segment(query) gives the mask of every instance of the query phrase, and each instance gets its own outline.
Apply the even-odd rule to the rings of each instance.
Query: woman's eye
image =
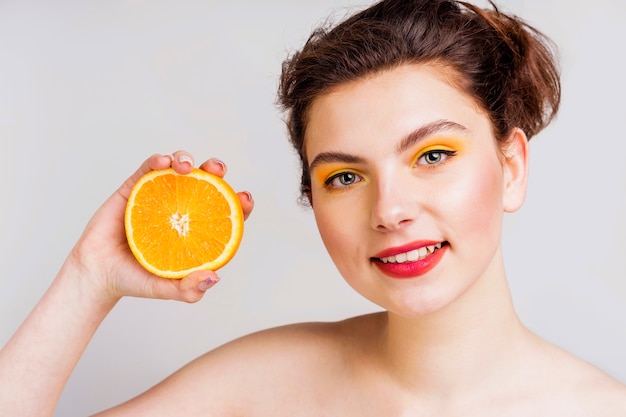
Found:
[[[357,174],[349,172],[345,172],[334,175],[327,180],[325,184],[332,188],[340,188],[347,187],[356,183],[360,181],[361,179]]]
[[[439,150],[432,150],[434,151],[429,151],[423,154],[418,160],[418,165],[437,165],[442,163],[446,161],[447,159],[455,154],[455,151]]]

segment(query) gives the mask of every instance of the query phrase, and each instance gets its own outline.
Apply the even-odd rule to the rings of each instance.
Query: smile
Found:
[[[446,253],[449,246],[448,241],[438,242],[423,242],[421,246],[416,241],[412,244],[406,245],[404,251],[401,247],[391,248],[381,253],[376,257],[370,258],[374,266],[388,277],[398,279],[408,279],[418,277],[426,274],[438,265]]]
[[[443,243],[440,243],[433,245],[424,246],[410,251],[378,259],[384,263],[389,263],[398,264],[418,261],[423,259],[437,250],[441,249]]]

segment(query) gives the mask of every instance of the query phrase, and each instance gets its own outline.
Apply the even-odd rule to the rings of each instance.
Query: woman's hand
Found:
[[[4,415],[16,415],[51,416],[65,384],[88,343],[102,321],[120,298],[125,295],[178,300],[194,302],[202,298],[204,292],[218,280],[214,271],[198,271],[181,280],[159,278],[147,272],[135,259],[130,250],[125,237],[124,216],[127,200],[133,186],[140,177],[151,170],[172,167],[181,174],[189,173],[193,167],[193,160],[188,153],[180,151],[172,155],[155,155],[149,158],[100,208],[95,214],[50,287],[14,335],[0,351],[0,408]],[[202,164],[201,168],[220,176],[225,174],[226,168],[220,161],[213,159]],[[238,193],[246,218],[250,213],[254,205],[249,193]]]
[[[147,159],[141,166],[99,209],[92,218],[68,259],[65,266],[78,269],[81,285],[88,285],[110,300],[115,301],[123,296],[129,296],[164,299],[171,299],[189,302],[195,302],[201,299],[205,291],[220,280],[214,271],[197,271],[182,279],[164,279],[149,273],[136,261],[127,244],[124,226],[124,214],[128,198],[133,187],[140,177],[152,170],[165,169],[171,167],[181,174],[188,174],[193,168],[193,157],[182,150],[170,155],[154,155]],[[226,174],[226,164],[216,159],[210,159],[199,166],[206,171],[222,177]],[[238,192],[245,219],[253,209],[253,200],[248,192]]]

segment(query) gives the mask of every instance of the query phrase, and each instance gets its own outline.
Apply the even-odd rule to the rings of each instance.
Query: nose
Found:
[[[415,219],[418,209],[418,203],[415,198],[414,191],[409,187],[404,187],[398,180],[394,181],[378,182],[373,192],[371,211],[371,227],[376,230],[382,232],[388,232],[398,230],[411,224]]]

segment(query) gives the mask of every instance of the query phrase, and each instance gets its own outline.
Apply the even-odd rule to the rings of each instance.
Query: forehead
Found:
[[[420,126],[439,120],[449,120],[464,126],[470,131],[477,130],[491,132],[491,124],[479,105],[467,94],[452,83],[456,79],[451,73],[438,66],[423,65],[404,65],[341,85],[318,97],[313,101],[308,113],[304,147],[305,154],[309,162],[315,153],[334,148],[353,148],[358,149],[358,145],[369,146],[370,140],[374,143],[396,141]]]

